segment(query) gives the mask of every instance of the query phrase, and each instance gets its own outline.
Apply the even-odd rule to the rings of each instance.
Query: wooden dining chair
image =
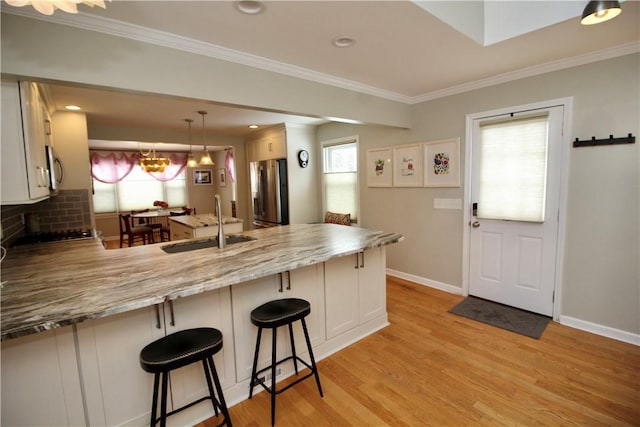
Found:
[[[132,225],[132,218],[130,214],[119,214],[120,240],[120,248],[124,247],[123,246],[125,234],[127,237],[127,242],[129,247],[133,246],[135,238],[141,238],[144,245],[146,245],[148,238],[150,243],[154,243],[154,230],[152,227],[145,225]]]

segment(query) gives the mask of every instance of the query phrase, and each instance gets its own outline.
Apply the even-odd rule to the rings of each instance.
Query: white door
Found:
[[[549,108],[510,114],[500,117],[477,118],[473,122],[471,199],[473,203],[470,225],[469,294],[475,296],[549,316],[553,313],[558,232],[563,118],[563,105]]]

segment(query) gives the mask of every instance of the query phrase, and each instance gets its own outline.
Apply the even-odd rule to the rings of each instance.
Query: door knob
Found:
[[[472,224],[472,227],[477,228],[481,225],[480,224],[478,221],[474,221]]]

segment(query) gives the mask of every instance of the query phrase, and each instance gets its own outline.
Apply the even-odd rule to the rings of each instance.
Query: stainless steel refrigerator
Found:
[[[288,200],[287,167],[286,159],[277,159],[254,162],[250,162],[251,189],[253,204],[253,223],[254,227],[268,227],[289,224],[289,207]]]

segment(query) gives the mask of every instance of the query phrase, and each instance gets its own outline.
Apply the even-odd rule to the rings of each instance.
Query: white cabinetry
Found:
[[[285,126],[281,124],[254,133],[248,137],[246,144],[247,158],[249,162],[254,161],[287,158],[286,139],[286,133]]]
[[[324,341],[325,314],[324,307],[324,279],[322,263],[263,278],[232,286],[233,302],[233,315],[236,340],[235,344],[236,372],[238,382],[250,379],[258,328],[251,323],[250,314],[253,309],[268,301],[285,298],[301,298],[309,301],[311,308],[311,314],[305,318],[313,348]],[[272,336],[270,330],[263,330],[258,369],[269,365],[271,361],[271,348]],[[285,328],[278,331],[277,348],[277,354],[279,360],[291,353],[287,330]],[[305,358],[306,352],[306,346],[301,326],[297,321],[294,327],[294,332],[297,352]],[[283,374],[286,375],[293,368],[283,364]]]
[[[77,365],[72,326],[61,328],[2,342],[2,378],[1,414],[2,424],[7,426],[70,425],[86,425],[83,411],[81,389]]]
[[[194,296],[155,306],[84,322],[78,325],[79,352],[81,357],[89,426],[106,426],[126,424],[141,425],[148,423],[151,408],[153,375],[143,371],[139,364],[139,352],[144,346],[161,337],[176,331],[196,327],[214,327],[222,331],[224,342],[223,350],[213,358],[224,389],[235,383],[233,338],[230,292],[228,287]],[[209,393],[201,364],[193,364],[172,372],[170,378],[171,389],[170,407],[179,407]],[[174,421],[202,419],[213,415],[213,409],[209,401],[205,401],[173,417]]]
[[[2,154],[1,158],[2,188],[1,195],[3,204],[11,204],[32,203],[46,199],[49,195],[49,176],[46,163],[45,146],[49,141],[51,127],[47,113],[36,84],[31,82],[12,82],[3,80],[1,89],[2,95]]]
[[[333,338],[362,324],[386,314],[385,261],[384,248],[375,248],[352,255],[331,259],[325,263],[326,321],[326,333],[327,339]]]

